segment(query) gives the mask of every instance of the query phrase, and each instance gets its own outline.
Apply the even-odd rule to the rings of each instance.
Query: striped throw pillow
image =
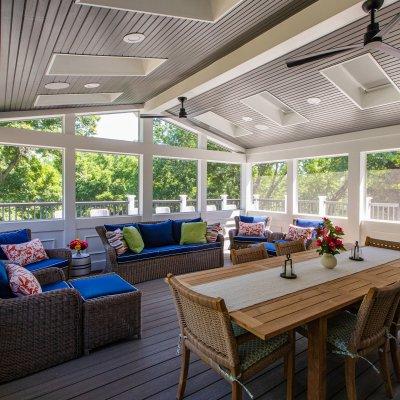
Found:
[[[124,254],[127,250],[128,252],[128,247],[124,239],[123,238],[123,234],[121,230],[122,229],[117,229],[114,231],[107,231],[106,233],[106,237],[108,241],[109,244],[115,249],[116,253],[118,256]]]
[[[222,234],[223,230],[219,222],[214,224],[210,225],[207,226],[206,238],[208,243],[213,243],[217,241],[218,235],[218,234]]]

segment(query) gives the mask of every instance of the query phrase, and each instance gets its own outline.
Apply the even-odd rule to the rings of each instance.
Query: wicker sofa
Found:
[[[146,258],[130,253],[118,257],[114,248],[109,245],[106,235],[107,230],[111,230],[128,226],[136,226],[135,222],[130,224],[108,226],[97,226],[96,230],[104,246],[106,255],[106,263],[105,272],[115,272],[124,279],[133,284],[145,281],[166,277],[169,272],[175,275],[220,267],[224,266],[224,239],[222,235],[218,235],[216,243],[210,243],[202,245],[189,246],[185,245],[179,246],[178,242],[171,246],[166,246],[158,248],[152,255],[145,254]],[[150,221],[148,222],[140,222],[140,224],[154,224],[166,221]],[[149,252],[153,249],[145,249],[144,253]],[[185,222],[185,220],[178,220],[172,222]]]
[[[69,249],[60,248],[58,249],[46,249],[46,253],[49,258],[41,261],[26,265],[25,268],[32,272],[32,273],[40,270],[54,267],[62,269],[67,278],[69,275],[69,269],[71,264],[72,254]],[[0,233],[0,244],[20,244],[32,240],[31,229],[19,229],[21,230],[9,231]],[[4,253],[0,249],[0,261],[7,261]]]
[[[54,290],[54,283],[64,279],[64,274],[60,268],[47,268],[33,272],[43,289],[43,293],[29,296],[16,298],[0,299],[0,384],[50,367],[78,357],[82,354],[82,302],[81,297],[75,289],[69,288]]]

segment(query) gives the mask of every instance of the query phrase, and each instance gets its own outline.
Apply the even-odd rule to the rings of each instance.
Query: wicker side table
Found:
[[[80,277],[89,275],[91,271],[91,259],[90,254],[84,253],[74,253],[72,256],[71,265],[69,275],[71,277]]]

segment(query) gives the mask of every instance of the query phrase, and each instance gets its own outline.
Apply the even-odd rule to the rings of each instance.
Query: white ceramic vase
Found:
[[[332,269],[336,267],[337,263],[337,260],[335,256],[331,254],[327,253],[326,253],[322,255],[321,259],[321,263],[324,267],[328,269]]]

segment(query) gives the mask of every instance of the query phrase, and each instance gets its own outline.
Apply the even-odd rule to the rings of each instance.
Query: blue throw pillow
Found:
[[[317,228],[323,225],[323,221],[321,220],[316,220],[300,219],[296,219],[295,221],[297,226],[305,228],[310,227]]]
[[[248,223],[253,223],[264,222],[270,217],[264,216],[246,216],[240,215],[239,218],[241,222]]]
[[[122,231],[124,227],[126,227],[131,226],[136,228],[137,230],[138,228],[138,224],[136,223],[127,223],[125,224],[105,224],[104,227],[106,230],[107,231],[114,231],[118,229],[119,229]]]
[[[4,299],[13,297],[9,284],[9,281],[6,269],[4,263],[0,261],[0,298]]]
[[[5,232],[1,232],[0,235],[0,245],[13,244],[18,244],[23,243],[31,241],[30,240],[29,234],[27,229],[22,229],[20,230],[11,231]],[[0,259],[7,259],[7,257],[3,251],[0,246]]]
[[[181,232],[182,224],[185,223],[198,222],[202,222],[202,220],[199,216],[199,218],[191,219],[186,219],[172,220],[173,237],[174,237],[175,242],[179,243],[181,238]]]
[[[168,219],[168,221],[156,223],[146,224],[138,224],[139,228],[141,234],[146,247],[157,247],[166,245],[175,244],[174,238],[173,236],[172,221]]]

